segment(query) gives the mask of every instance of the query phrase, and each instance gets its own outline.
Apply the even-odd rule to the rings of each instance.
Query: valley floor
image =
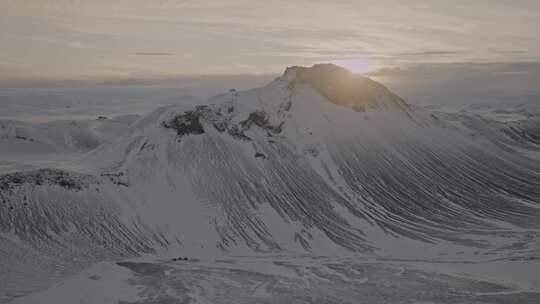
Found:
[[[164,303],[506,303],[540,303],[540,260],[514,261],[504,260],[478,261],[427,261],[395,260],[360,257],[284,256],[265,257],[233,257],[209,259],[155,259],[143,258],[119,262],[101,262],[47,290],[14,300],[12,304],[83,303],[121,303],[125,304]]]

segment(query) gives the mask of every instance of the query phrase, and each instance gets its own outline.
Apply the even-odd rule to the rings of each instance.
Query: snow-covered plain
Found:
[[[450,113],[411,106],[379,84],[331,65],[318,65],[311,68],[292,67],[265,87],[244,91],[231,90],[208,100],[205,105],[179,105],[163,107],[134,121],[124,121],[121,128],[107,126],[108,120],[85,122],[83,130],[97,136],[95,145],[50,169],[8,173],[0,177],[0,282],[0,302],[22,303],[350,303],[539,303],[540,295],[540,121],[535,114],[512,120],[502,120],[472,112]],[[51,143],[60,130],[44,133],[33,125],[21,128],[41,142]],[[81,147],[64,139],[62,149],[70,152]],[[56,121],[66,138],[75,132]]]
[[[315,303],[529,303],[537,303],[539,283],[537,276],[531,283],[515,284],[522,281],[524,268],[527,272],[540,271],[539,263],[516,262],[509,264],[503,262],[469,263],[379,260],[365,257],[292,256],[271,256],[267,257],[229,257],[218,259],[194,259],[186,261],[142,260],[98,263],[52,288],[12,302],[17,304],[63,303],[87,303],[91,304],[120,303]],[[496,271],[507,265],[507,269]]]

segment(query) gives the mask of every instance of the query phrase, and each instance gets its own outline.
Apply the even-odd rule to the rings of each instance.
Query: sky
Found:
[[[311,0],[279,0],[267,1],[245,0],[196,1],[186,0],[88,0],[0,0],[0,84],[11,84],[38,79],[43,81],[143,79],[175,77],[183,75],[278,74],[288,65],[308,65],[320,62],[333,62],[349,68],[356,72],[364,72],[391,67],[399,67],[422,64],[475,63],[512,63],[540,61],[540,1],[536,0],[414,0],[402,1],[380,0],[339,0],[333,1]]]
[[[473,104],[499,104],[503,102],[509,104],[535,103],[540,106],[540,62],[516,62],[512,63],[437,63],[417,65],[406,68],[390,68],[378,70],[367,74],[371,78],[382,83],[409,103],[419,105],[430,105],[457,108]]]

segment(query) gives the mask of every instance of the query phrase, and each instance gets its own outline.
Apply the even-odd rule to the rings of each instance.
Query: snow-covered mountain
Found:
[[[125,132],[129,132],[131,124],[138,119],[139,115],[122,115],[117,117],[109,118],[103,116],[90,120],[63,120],[40,123],[35,123],[4,119],[0,119],[0,173],[34,170],[42,168],[61,167],[66,163],[116,138]]]
[[[10,278],[10,285],[0,287],[0,301],[9,300],[20,284],[15,278],[27,279],[29,273],[38,273],[28,290],[39,288],[53,278],[73,272],[92,262],[151,253],[192,254],[304,252],[328,254],[353,252],[395,257],[446,254],[509,254],[526,257],[540,249],[540,137],[538,120],[511,126],[474,115],[441,113],[411,106],[380,84],[332,65],[316,65],[310,68],[292,67],[265,87],[240,92],[233,90],[210,99],[207,105],[193,107],[175,106],[161,108],[135,122],[117,139],[100,146],[69,167],[70,171],[52,169],[8,174],[0,177],[0,282]]]
[[[118,136],[129,129],[130,124],[139,118],[137,115],[122,115],[111,119],[102,116],[95,120],[86,120],[82,121],[70,120],[66,120],[41,123],[33,123],[4,119],[0,119],[0,141],[1,155],[39,154],[40,153],[62,153],[87,152],[96,148],[101,144]]]

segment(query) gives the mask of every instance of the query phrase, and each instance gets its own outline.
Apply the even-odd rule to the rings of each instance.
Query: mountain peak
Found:
[[[293,73],[309,71],[315,72],[321,74],[344,74],[342,75],[348,74],[352,74],[352,72],[345,68],[334,64],[328,63],[318,63],[320,64],[315,64],[310,67],[308,66],[291,66],[287,67],[284,73],[284,76]]]
[[[346,106],[358,111],[364,111],[369,108],[373,109],[384,108],[406,108],[407,104],[398,96],[393,93],[383,85],[366,77],[352,72],[342,67],[332,64],[317,64],[310,67],[293,66],[287,68],[281,78],[296,85],[308,85],[317,91],[331,102],[339,105]]]
[[[287,67],[282,77],[286,79],[292,80],[301,75],[308,73],[316,74],[321,77],[325,76],[339,76],[344,77],[351,76],[352,72],[340,66],[334,64],[324,63],[316,64],[310,67],[298,66],[293,66]]]

